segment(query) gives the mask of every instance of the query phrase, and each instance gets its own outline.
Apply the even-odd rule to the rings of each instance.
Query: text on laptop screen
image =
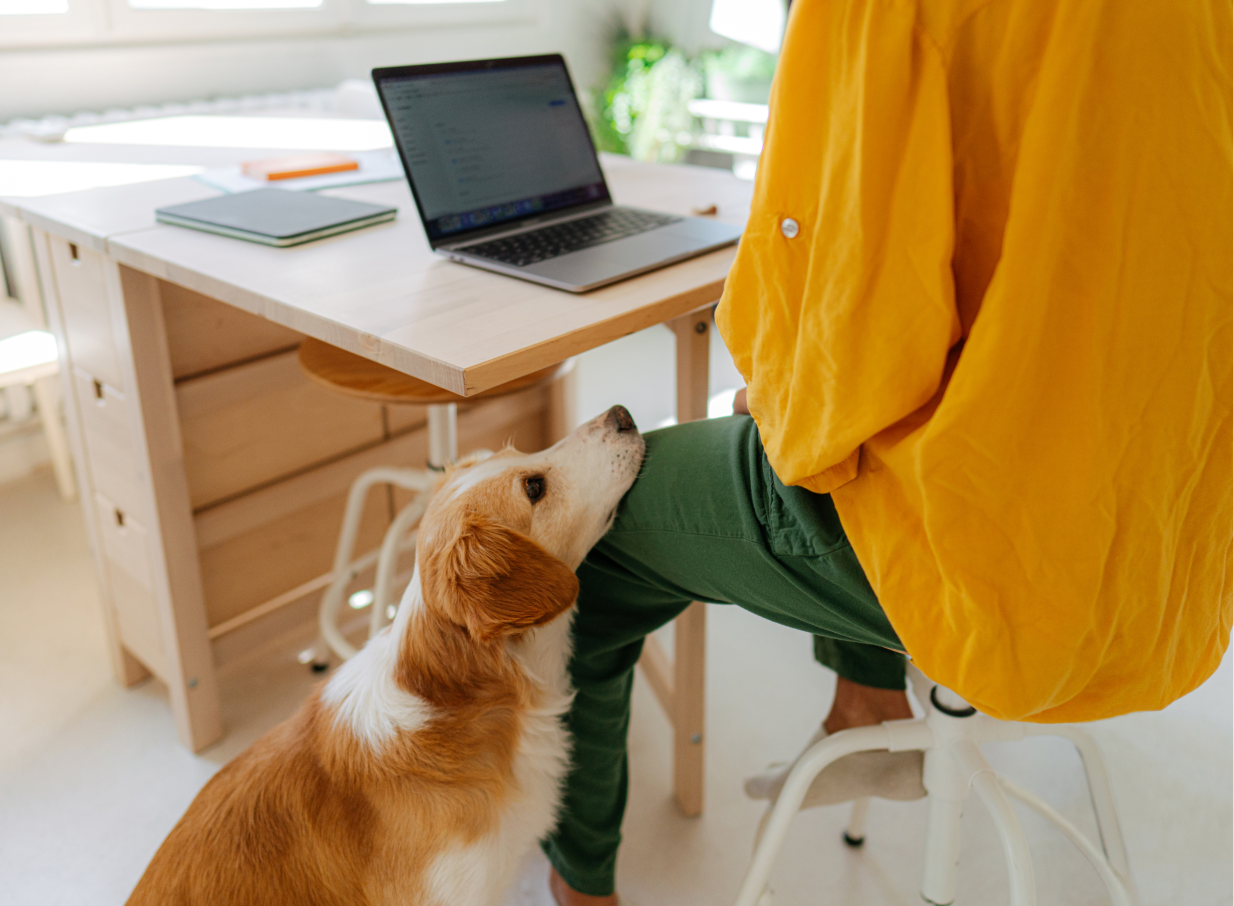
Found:
[[[435,239],[506,221],[606,197],[604,183],[573,91],[563,66],[550,64],[479,71],[442,73],[383,80],[381,88],[430,237]]]

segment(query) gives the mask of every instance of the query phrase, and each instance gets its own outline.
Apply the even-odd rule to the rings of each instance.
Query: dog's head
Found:
[[[579,588],[573,571],[612,523],[619,502],[639,472],[645,445],[625,407],[618,406],[587,423],[548,450],[531,455],[507,449],[479,461],[465,462],[451,470],[423,517],[417,540],[417,560],[425,606],[466,632],[474,641],[493,641],[550,621],[573,606]]]

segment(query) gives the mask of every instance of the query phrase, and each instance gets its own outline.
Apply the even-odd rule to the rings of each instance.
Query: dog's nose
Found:
[[[617,405],[608,410],[606,415],[605,424],[615,429],[619,432],[624,432],[636,430],[636,425],[625,406]]]

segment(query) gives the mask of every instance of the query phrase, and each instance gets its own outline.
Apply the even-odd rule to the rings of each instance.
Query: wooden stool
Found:
[[[351,485],[336,554],[331,585],[325,591],[319,611],[320,643],[315,647],[314,670],[325,670],[329,649],[346,660],[359,651],[338,631],[337,620],[345,589],[356,576],[376,561],[377,569],[370,615],[369,637],[382,628],[399,553],[415,538],[410,529],[421,518],[439,473],[457,459],[457,406],[499,397],[549,383],[565,376],[573,368],[573,359],[527,375],[469,397],[463,397],[373,361],[310,337],[298,349],[301,369],[314,382],[345,395],[389,405],[424,405],[428,411],[428,462],[425,470],[378,466],[363,473]],[[412,501],[398,513],[388,529],[380,549],[353,561],[355,543],[368,490],[375,484],[389,484],[417,492]]]

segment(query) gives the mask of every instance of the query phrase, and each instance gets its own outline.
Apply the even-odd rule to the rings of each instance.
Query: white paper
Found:
[[[359,169],[326,174],[271,181],[251,177],[242,173],[240,166],[207,170],[194,176],[199,181],[228,193],[237,193],[259,188],[275,188],[310,191],[343,186],[404,179],[404,172],[397,154],[392,148],[373,151],[363,151],[350,154],[359,164]]]

